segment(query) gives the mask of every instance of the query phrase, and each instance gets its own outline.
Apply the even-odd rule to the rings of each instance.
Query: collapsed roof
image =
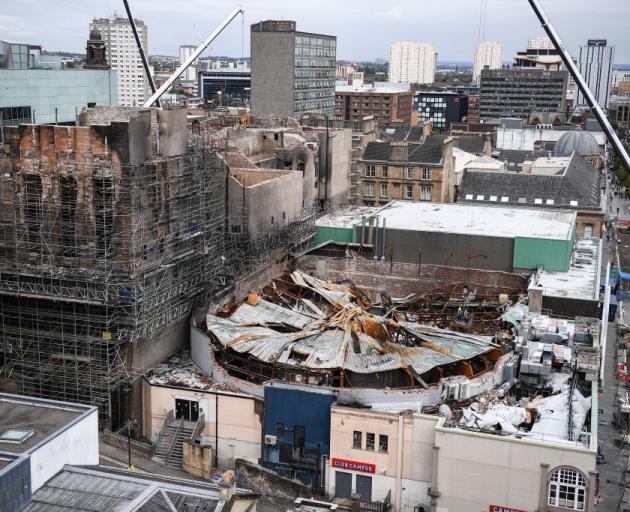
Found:
[[[344,387],[402,387],[427,386],[450,374],[472,377],[493,367],[503,353],[499,344],[491,337],[456,331],[419,323],[424,313],[432,308],[432,301],[420,301],[413,297],[397,300],[384,295],[381,304],[372,304],[362,291],[351,284],[336,284],[320,280],[301,271],[295,271],[263,288],[261,294],[251,293],[244,302],[224,308],[219,314],[207,314],[206,326],[221,364],[240,377],[257,382],[277,378]],[[474,296],[470,293],[468,302],[460,298],[458,309],[463,330],[470,326],[468,308],[476,309]],[[493,303],[484,301],[484,307],[501,308],[498,299]],[[447,299],[439,308],[445,311],[450,304]],[[497,315],[494,328],[496,334],[500,320]],[[290,377],[302,374],[302,379]]]

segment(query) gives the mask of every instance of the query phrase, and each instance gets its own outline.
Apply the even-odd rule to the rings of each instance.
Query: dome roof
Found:
[[[599,146],[594,136],[589,132],[581,130],[572,130],[563,134],[555,145],[554,154],[558,157],[565,157],[570,156],[575,150],[580,156],[595,155],[599,154]]]

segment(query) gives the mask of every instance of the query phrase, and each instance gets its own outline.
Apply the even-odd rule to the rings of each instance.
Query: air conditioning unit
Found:
[[[459,384],[457,383],[451,383],[449,384],[448,385],[448,400],[457,400],[459,397]]]
[[[265,435],[264,440],[265,445],[274,446],[277,444],[277,436],[271,435]]]
[[[465,400],[469,398],[470,396],[470,383],[469,381],[465,381],[460,383],[459,390],[459,399],[461,400]]]

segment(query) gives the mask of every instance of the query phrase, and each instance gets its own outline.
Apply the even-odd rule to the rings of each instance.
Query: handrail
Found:
[[[155,443],[153,445],[152,452],[154,456],[158,448],[164,434],[167,428],[169,423],[173,420],[173,412],[174,411],[170,410],[165,417],[162,424],[157,436]]]
[[[204,413],[201,413],[199,416],[194,428],[190,436],[189,441],[191,443],[195,443],[198,436],[205,422]]]
[[[173,439],[171,445],[167,454],[165,458],[165,463],[167,466],[169,462],[172,455],[172,453],[176,444],[176,442],[183,427],[184,418],[182,417],[179,421],[177,428],[173,436]]]

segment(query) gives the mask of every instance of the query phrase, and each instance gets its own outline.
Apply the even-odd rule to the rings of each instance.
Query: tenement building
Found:
[[[422,143],[411,143],[406,141],[370,142],[365,149],[361,162],[362,166],[362,204],[372,206],[386,204],[395,199],[415,201],[454,202],[455,178],[452,151],[453,139],[435,135],[426,137]]]
[[[295,21],[266,20],[251,25],[251,112],[257,115],[275,115],[281,117],[297,117],[306,112],[320,112],[330,116],[334,116],[336,57],[336,36],[298,32]]]

